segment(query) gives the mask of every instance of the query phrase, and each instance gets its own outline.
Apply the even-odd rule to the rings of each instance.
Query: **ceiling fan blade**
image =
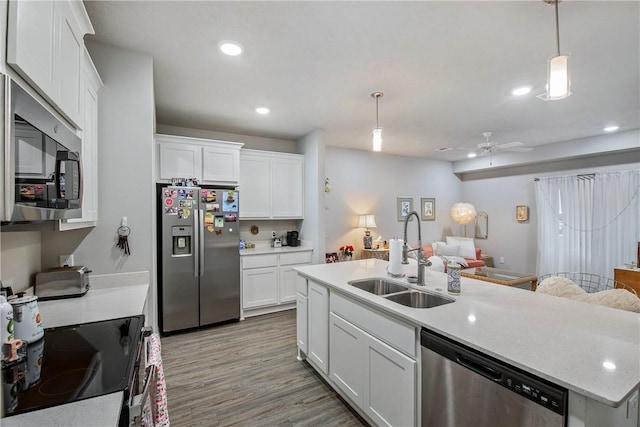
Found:
[[[515,147],[519,147],[525,144],[521,143],[523,142],[512,142],[508,143],[500,144],[496,146],[497,148],[502,150],[505,149],[509,149]]]

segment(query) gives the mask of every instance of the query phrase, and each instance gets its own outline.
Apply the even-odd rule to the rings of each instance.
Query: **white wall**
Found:
[[[452,173],[452,162],[405,157],[387,154],[326,147],[326,175],[329,179],[332,191],[325,196],[326,252],[337,252],[340,246],[350,244],[354,246],[358,256],[363,244],[364,229],[355,229],[358,214],[375,214],[377,228],[371,230],[374,240],[381,235],[383,240],[388,240],[394,237],[403,238],[403,222],[397,220],[397,197],[408,196],[413,198],[414,208],[420,214],[420,197],[436,198],[436,221],[421,221],[423,245],[441,239],[448,234],[460,235],[459,225],[453,223],[449,211],[452,205],[460,200],[462,189],[460,179]],[[408,227],[408,240],[410,244],[416,244],[418,235],[416,221],[411,221]]]
[[[324,186],[325,168],[325,152],[324,133],[323,129],[318,129],[303,137],[298,143],[298,153],[305,155],[304,164],[304,213],[305,217],[300,230],[301,239],[311,241],[314,249],[312,257],[312,264],[323,263],[325,254],[325,229],[326,225],[324,208],[325,200]]]
[[[493,256],[495,267],[521,272],[536,274],[537,232],[537,221],[534,188],[534,178],[541,177],[640,169],[640,158],[636,155],[621,153],[580,159],[492,171],[481,172],[473,174],[465,174],[462,189],[463,198],[474,205],[478,211],[488,212],[488,236],[486,240],[476,239],[476,245],[484,252]],[[527,205],[529,209],[529,222],[518,222],[515,218],[515,205]],[[499,263],[499,257],[504,257],[504,264]]]
[[[14,293],[25,290],[35,282],[34,275],[41,270],[41,240],[39,231],[33,231],[31,232],[4,232],[0,233],[0,244],[1,248],[0,263],[0,276],[3,286],[11,286]]]
[[[227,133],[209,130],[187,128],[157,123],[156,133],[162,134],[200,138],[227,141],[244,143],[243,148],[247,148],[259,150],[282,152],[292,153],[296,153],[296,142],[291,140],[287,140]]]
[[[104,84],[98,95],[99,99],[98,143],[99,217],[98,225],[92,230],[57,232],[43,232],[42,267],[57,266],[58,254],[73,253],[76,265],[86,265],[96,274],[144,271],[152,271],[154,229],[152,225],[153,209],[153,140],[154,120],[153,63],[150,55],[100,43],[87,42],[88,49]],[[117,241],[116,232],[123,216],[127,217],[131,233],[129,240],[132,255],[126,256],[115,246]]]

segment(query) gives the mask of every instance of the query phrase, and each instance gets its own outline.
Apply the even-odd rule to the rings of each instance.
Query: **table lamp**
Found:
[[[365,249],[372,249],[372,237],[369,228],[377,228],[374,215],[370,214],[364,215],[359,215],[358,228],[365,228],[365,234],[363,238],[364,246]]]
[[[466,238],[466,224],[470,223],[476,216],[476,211],[473,205],[468,203],[459,202],[454,204],[451,210],[451,215],[455,222],[462,225],[464,229],[464,233]]]

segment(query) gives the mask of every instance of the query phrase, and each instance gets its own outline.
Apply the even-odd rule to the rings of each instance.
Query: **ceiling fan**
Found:
[[[474,157],[478,154],[482,156],[490,155],[490,165],[492,165],[491,155],[494,153],[507,151],[516,152],[528,152],[534,149],[531,147],[524,147],[523,142],[512,142],[500,144],[489,140],[493,134],[493,132],[487,131],[482,133],[486,141],[477,145],[477,149],[470,153],[469,157]]]

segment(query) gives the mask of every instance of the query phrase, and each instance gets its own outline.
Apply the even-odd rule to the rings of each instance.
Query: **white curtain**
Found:
[[[640,171],[621,172],[586,175],[540,178],[535,184],[536,205],[538,221],[537,240],[537,275],[562,272],[581,272],[598,274],[605,277],[613,277],[613,268],[635,259],[637,244],[640,239],[640,229],[638,223],[640,216]]]
[[[616,173],[598,174],[594,184],[594,203],[592,259],[594,272],[607,277],[612,277],[613,269],[636,260],[637,256],[637,246],[640,241],[640,194],[640,171],[625,171]]]

